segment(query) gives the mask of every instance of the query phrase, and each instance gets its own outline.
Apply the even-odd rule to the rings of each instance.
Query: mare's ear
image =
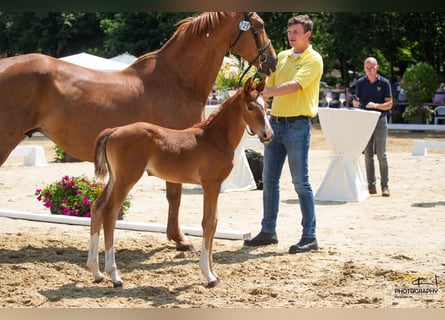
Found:
[[[251,77],[249,77],[246,81],[244,85],[244,91],[247,95],[250,92],[253,85],[253,78]]]
[[[266,78],[264,78],[257,84],[256,89],[257,91],[262,92],[264,90],[266,82]]]

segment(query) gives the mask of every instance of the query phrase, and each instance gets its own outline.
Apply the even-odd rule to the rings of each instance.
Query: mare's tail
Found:
[[[106,175],[108,171],[108,163],[106,155],[106,144],[109,137],[117,128],[107,128],[100,133],[96,139],[95,146],[94,160],[95,170],[95,174],[97,178],[103,179]]]

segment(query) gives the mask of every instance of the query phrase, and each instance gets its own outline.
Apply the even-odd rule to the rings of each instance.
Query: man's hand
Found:
[[[373,102],[369,102],[366,106],[366,109],[378,109],[379,105],[379,104]]]

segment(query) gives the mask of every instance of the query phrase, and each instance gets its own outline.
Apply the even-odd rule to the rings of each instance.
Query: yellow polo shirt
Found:
[[[303,89],[291,94],[273,97],[273,101],[271,109],[271,115],[279,117],[306,116],[315,117],[318,111],[319,97],[319,85],[323,70],[323,61],[321,55],[310,46],[296,58],[293,55],[293,49],[285,50],[279,53],[275,72],[270,75],[267,80],[266,87],[271,87],[288,81],[295,80]]]

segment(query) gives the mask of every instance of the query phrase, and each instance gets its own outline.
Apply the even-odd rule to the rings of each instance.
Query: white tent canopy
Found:
[[[126,68],[130,64],[114,61],[108,59],[96,56],[86,53],[77,54],[60,58],[60,60],[66,61],[75,64],[88,68],[97,70],[110,71],[116,71],[121,70]]]
[[[123,63],[128,64],[128,65],[132,63],[138,58],[132,55],[127,52],[124,53],[119,55],[112,58],[110,58],[110,60]]]

